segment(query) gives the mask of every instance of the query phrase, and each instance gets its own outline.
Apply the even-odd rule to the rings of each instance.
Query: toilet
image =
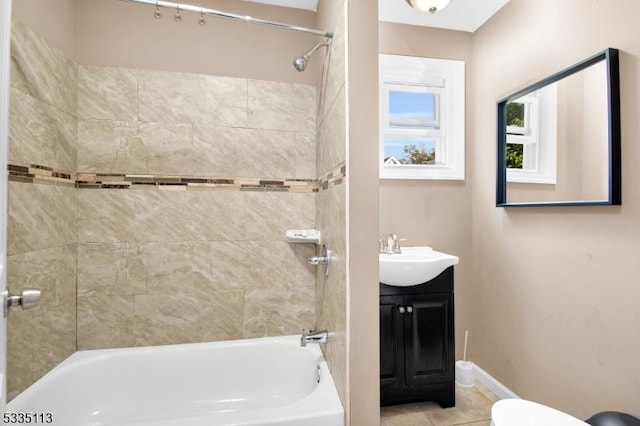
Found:
[[[519,399],[504,399],[497,402],[492,406],[491,413],[492,422],[490,426],[589,426],[588,424],[576,418],[552,408],[531,401]]]

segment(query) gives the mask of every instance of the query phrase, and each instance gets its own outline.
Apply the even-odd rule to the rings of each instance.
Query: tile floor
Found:
[[[443,409],[436,403],[429,402],[408,404],[385,407],[381,407],[381,426],[457,426],[461,425],[470,426],[491,426],[490,413],[492,404],[499,399],[482,385],[476,382],[474,387],[468,388],[456,386],[456,406],[451,408]]]

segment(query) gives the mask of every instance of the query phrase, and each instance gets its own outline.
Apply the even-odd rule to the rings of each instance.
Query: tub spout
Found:
[[[300,341],[300,347],[306,347],[307,343],[311,342],[312,343],[326,343],[328,340],[328,333],[326,330],[318,331],[313,332],[312,330],[307,333],[304,329]]]

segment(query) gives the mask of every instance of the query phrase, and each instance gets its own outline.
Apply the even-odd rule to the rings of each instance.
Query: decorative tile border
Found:
[[[8,167],[8,174],[9,180],[32,183],[49,184],[63,186],[75,187],[76,183],[77,173],[65,170],[57,169],[41,165],[27,164],[15,162],[9,162]]]
[[[272,179],[250,178],[219,178],[177,175],[104,174],[100,173],[77,173],[39,165],[10,162],[8,166],[9,181],[49,184],[87,189],[146,189],[169,190],[222,190],[288,192],[303,193],[317,192],[342,183],[346,175],[346,166],[344,162],[340,163],[332,170],[319,179]]]
[[[325,190],[332,186],[336,186],[342,183],[346,175],[346,162],[341,162],[332,170],[328,173],[321,177],[318,181],[318,186],[320,190]]]

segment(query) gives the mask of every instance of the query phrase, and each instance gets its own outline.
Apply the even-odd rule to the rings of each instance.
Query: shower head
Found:
[[[308,61],[315,51],[319,48],[324,46],[328,48],[330,43],[327,41],[325,42],[321,42],[316,45],[306,53],[294,59],[293,65],[297,71],[301,72],[305,70],[307,66]]]
[[[300,72],[304,71],[306,68],[308,61],[308,57],[302,56],[301,56],[294,59],[293,64],[296,70]]]

